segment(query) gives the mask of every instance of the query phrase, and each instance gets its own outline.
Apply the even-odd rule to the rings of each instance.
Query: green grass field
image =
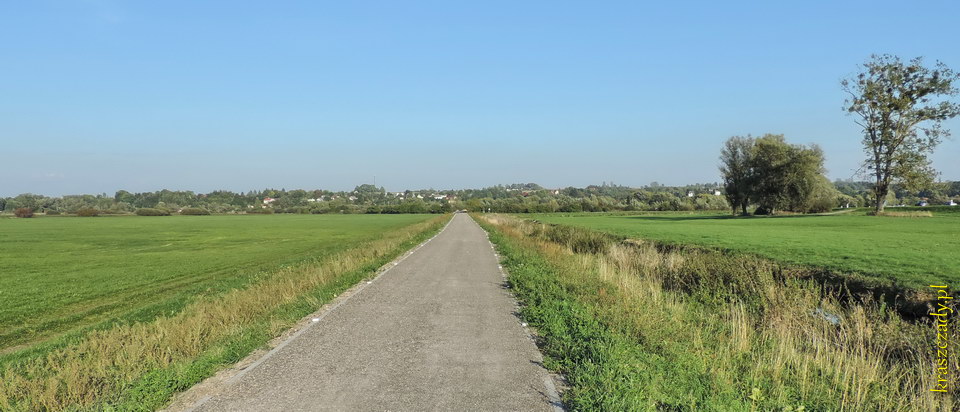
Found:
[[[260,273],[272,272],[281,267],[315,260],[380,237],[385,232],[427,220],[431,215],[240,215],[232,216],[110,217],[86,218],[58,217],[26,219],[0,219],[0,355],[72,332],[119,322],[145,321],[160,315],[176,312],[199,296],[220,294],[246,285]]]
[[[788,263],[818,266],[841,271],[852,271],[893,281],[908,287],[923,287],[932,283],[960,284],[960,212],[960,208],[933,208],[933,218],[867,217],[863,211],[831,215],[796,215],[765,217],[732,217],[723,214],[653,213],[638,215],[606,214],[539,214],[528,217],[549,223],[586,227],[625,237],[646,239],[675,244],[690,244],[750,253]]]

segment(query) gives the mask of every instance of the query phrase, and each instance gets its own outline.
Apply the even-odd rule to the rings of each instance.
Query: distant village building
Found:
[[[691,197],[691,198],[695,196],[694,191],[688,191],[687,193],[687,197]]]
[[[263,200],[263,204],[266,205],[270,204],[276,201],[276,199],[269,197],[265,197]]]
[[[722,193],[721,193],[720,189],[714,189],[713,193],[715,197],[716,196],[721,196]]]

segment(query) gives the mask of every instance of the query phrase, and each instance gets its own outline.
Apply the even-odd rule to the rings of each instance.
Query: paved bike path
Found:
[[[467,214],[456,214],[446,228],[437,236],[318,320],[191,409],[201,411],[388,410],[556,410],[556,396],[551,379],[540,365],[541,357],[527,331],[515,316],[516,303],[505,286],[496,257],[482,229]]]

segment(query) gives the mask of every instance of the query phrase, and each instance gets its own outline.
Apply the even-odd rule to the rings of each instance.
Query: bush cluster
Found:
[[[872,216],[900,217],[933,217],[933,213],[930,211],[885,211],[881,212],[871,211],[866,214]]]
[[[184,208],[180,210],[180,214],[183,215],[208,215],[211,213],[205,209],[201,208]]]
[[[139,216],[169,216],[170,212],[166,210],[162,209],[152,208],[141,208],[137,209],[135,213]]]
[[[616,240],[608,235],[594,231],[570,226],[549,226],[546,230],[544,234],[546,238],[556,243],[562,244],[569,247],[576,253],[592,253],[594,254],[605,253]]]
[[[247,209],[246,214],[273,214],[274,210],[271,208],[253,208],[248,210]]]
[[[19,218],[30,218],[34,216],[33,210],[30,208],[18,208],[14,210],[14,215]]]
[[[99,216],[100,212],[99,210],[92,208],[84,208],[76,211],[76,215],[79,217],[94,217]]]

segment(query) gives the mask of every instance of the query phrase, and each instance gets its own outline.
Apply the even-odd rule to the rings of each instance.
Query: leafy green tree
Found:
[[[805,146],[797,145],[790,145],[790,159],[786,171],[786,185],[783,189],[787,200],[785,210],[808,213],[812,211],[813,203],[819,200],[819,204],[817,208],[819,212],[830,210],[833,206],[835,198],[833,187],[824,175],[824,156],[821,148],[816,145]],[[823,211],[823,205],[825,201],[831,204]],[[827,188],[833,189],[828,191]]]
[[[386,192],[384,188],[375,186],[370,184],[363,184],[356,187],[353,192],[357,198],[357,203],[364,203],[373,202],[381,200],[386,196]]]
[[[299,205],[303,205],[306,203],[306,199],[310,198],[311,193],[301,189],[296,189],[288,192],[283,196],[289,199],[294,204]]]
[[[862,72],[841,82],[842,89],[849,94],[843,109],[859,118],[856,122],[863,130],[864,137],[862,141],[868,157],[864,163],[864,170],[873,176],[875,183],[873,196],[875,210],[880,213],[885,206],[884,201],[892,184],[899,184],[909,188],[918,188],[932,182],[934,175],[928,156],[946,135],[950,132],[942,127],[942,122],[960,114],[960,104],[941,99],[958,94],[958,90],[953,84],[960,76],[939,61],[931,68],[925,67],[920,57],[906,62],[893,55],[873,55],[862,67]]]
[[[960,181],[953,181],[948,184],[946,191],[949,196],[960,196]]]
[[[114,200],[119,203],[124,203],[133,204],[136,199],[135,195],[125,190],[120,190],[115,193]]]
[[[755,144],[755,139],[749,135],[745,137],[737,136],[729,138],[724,144],[720,158],[721,162],[720,169],[724,183],[725,195],[733,213],[736,214],[738,207],[743,215],[747,215],[747,209],[750,203],[750,193],[754,177],[751,165],[751,152]]]
[[[694,205],[695,209],[700,210],[724,210],[732,208],[723,196],[716,196],[712,194],[700,194],[695,198]],[[735,214],[736,208],[733,208]]]
[[[853,199],[843,194],[823,175],[819,175],[815,183],[812,188],[812,192],[806,197],[806,201],[802,206],[804,212],[811,213],[818,213],[827,212],[840,205],[844,205],[849,202],[853,203]]]
[[[469,211],[474,212],[478,212],[483,211],[483,203],[480,199],[474,198],[466,201],[465,208]]]
[[[54,203],[54,199],[41,195],[29,193],[24,193],[8,200],[5,208],[9,209],[28,208],[34,211],[39,211],[48,208]]]
[[[782,135],[767,134],[755,140],[750,156],[750,165],[752,175],[749,192],[749,197],[757,203],[757,213],[774,213],[778,210],[786,210],[798,212],[807,212],[810,208],[813,196],[819,184],[823,184],[823,154],[821,149],[815,145],[809,147],[787,143]]]
[[[412,200],[407,200],[401,203],[398,207],[400,213],[428,213],[428,206],[423,200],[419,199],[410,199]]]

